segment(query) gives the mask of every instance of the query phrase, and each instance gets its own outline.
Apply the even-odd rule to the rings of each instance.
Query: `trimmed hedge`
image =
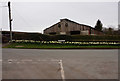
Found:
[[[103,35],[99,36],[87,35],[48,35],[37,33],[32,33],[18,32],[13,32],[13,40],[27,40],[42,41],[56,41],[60,40],[73,41],[120,41],[120,35]],[[2,37],[4,42],[6,42],[8,40],[9,42],[10,38],[9,40],[10,37],[5,35],[5,34],[9,34],[9,32],[2,32],[3,36],[4,37]]]
[[[106,35],[102,36],[94,36],[90,35],[90,36],[85,35],[87,36],[83,36],[77,35],[79,36],[72,36],[72,41],[119,41],[120,40],[120,36],[116,35],[117,36],[110,36]]]
[[[73,41],[119,41],[120,40],[120,36],[117,35],[113,36],[103,35],[105,36],[95,36],[89,35],[91,36],[85,35],[86,36],[82,35],[48,35],[33,33],[28,33],[24,34],[14,34],[13,39],[18,40],[28,40],[43,41],[56,41],[60,40]]]

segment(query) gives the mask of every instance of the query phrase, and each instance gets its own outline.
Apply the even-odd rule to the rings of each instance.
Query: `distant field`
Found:
[[[70,49],[73,48],[74,49],[75,48],[79,49],[80,48],[87,48],[85,49],[89,48],[87,49],[92,48],[113,48],[117,49],[118,48],[119,50],[120,46],[118,45],[119,46],[115,45],[79,45],[65,44],[48,44],[34,43],[12,43],[8,45],[3,47],[4,48],[32,48],[43,49],[47,49],[54,48],[52,49],[57,48],[69,49],[70,47]]]

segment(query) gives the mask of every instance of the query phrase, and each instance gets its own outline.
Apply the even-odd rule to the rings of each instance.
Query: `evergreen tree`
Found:
[[[100,20],[98,18],[97,24],[96,22],[95,28],[96,30],[101,31],[102,29],[102,24]]]

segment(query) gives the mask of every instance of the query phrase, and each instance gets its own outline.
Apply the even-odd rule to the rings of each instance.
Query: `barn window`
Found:
[[[57,32],[51,32],[48,34],[53,35],[57,34],[55,33]]]
[[[83,29],[84,31],[84,27],[83,25]]]
[[[61,26],[59,23],[58,25],[59,29]]]
[[[80,31],[70,31],[70,34],[73,35],[80,35]]]
[[[68,27],[68,24],[66,22],[65,27]]]

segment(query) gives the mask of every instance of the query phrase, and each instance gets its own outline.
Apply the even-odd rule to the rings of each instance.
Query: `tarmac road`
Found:
[[[62,65],[64,72],[65,79],[117,79],[118,77],[118,50],[116,49],[97,49],[99,50],[93,49],[86,49],[68,50],[50,49],[51,50],[45,49],[9,49],[5,48],[2,50],[3,68],[2,66],[3,76],[2,74],[3,79],[61,79],[61,71],[58,60],[62,60],[63,65]]]

